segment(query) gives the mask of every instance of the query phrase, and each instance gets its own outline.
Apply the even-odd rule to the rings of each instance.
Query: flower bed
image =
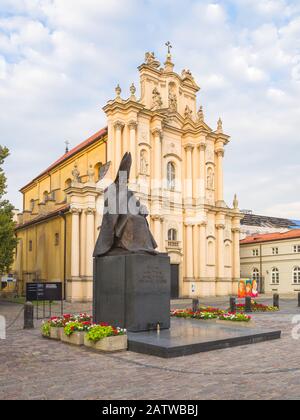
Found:
[[[41,329],[42,335],[45,337],[60,340],[66,343],[77,345],[85,345],[88,347],[104,351],[114,351],[127,349],[127,338],[126,329],[116,328],[106,323],[102,323],[98,325],[92,323],[92,317],[84,312],[78,315],[65,314],[61,317],[53,317],[47,321],[43,322]]]
[[[255,324],[250,316],[240,313],[229,313],[221,315],[217,321],[218,324],[221,324],[229,326],[229,325],[233,326],[234,325],[241,327],[246,327],[251,328],[255,327]]]
[[[239,323],[240,326],[248,326],[247,324],[254,326],[253,322],[251,321],[251,317],[242,313],[232,314],[234,313],[226,313],[226,312],[216,308],[209,308],[211,311],[207,311],[208,308],[203,307],[200,311],[194,312],[190,309],[184,310],[175,310],[171,311],[171,316],[174,317],[187,319],[210,320],[214,320],[220,323],[228,323],[230,322]]]
[[[220,316],[219,315],[219,320],[223,321],[240,322],[249,322],[251,321],[251,317],[247,315],[244,314],[228,313]]]
[[[258,303],[254,301],[251,304],[252,313],[253,312],[275,312],[279,310],[277,307],[270,306]],[[245,312],[245,304],[238,304],[236,305],[237,309],[237,312],[241,313]]]
[[[126,329],[116,328],[105,323],[101,323],[100,325],[92,325],[89,329],[84,338],[84,345],[91,348],[98,350],[111,352],[112,351],[118,351],[127,349],[127,340]]]
[[[226,312],[218,308],[211,307],[207,307],[203,306],[204,307],[200,307],[199,311],[195,312],[194,313],[192,309],[176,310],[172,310],[171,313],[171,317],[184,318],[207,319],[215,319],[220,315],[224,314]]]

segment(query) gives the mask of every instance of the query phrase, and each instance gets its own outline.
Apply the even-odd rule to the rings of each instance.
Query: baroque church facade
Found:
[[[172,297],[223,296],[236,293],[240,276],[240,254],[239,247],[241,214],[235,197],[232,209],[225,204],[223,196],[223,162],[225,149],[230,137],[224,133],[221,118],[218,122],[216,130],[211,129],[205,121],[202,107],[197,108],[197,93],[199,89],[190,70],[183,70],[181,74],[176,74],[170,50],[163,67],[153,53],[147,53],[143,64],[139,66],[141,94],[138,99],[135,85],[131,85],[129,99],[122,99],[122,89],[117,85],[115,98],[109,101],[103,109],[107,117],[107,127],[64,155],[56,162],[21,190],[24,197],[24,206],[16,231],[19,241],[15,264],[15,271],[22,289],[27,281],[63,281],[65,296],[69,301],[87,301],[92,299],[93,249],[100,229],[104,202],[104,189],[114,179],[124,152],[131,152],[133,162],[130,175],[129,186],[148,209],[150,227],[158,245],[158,250],[169,254],[172,266]]]

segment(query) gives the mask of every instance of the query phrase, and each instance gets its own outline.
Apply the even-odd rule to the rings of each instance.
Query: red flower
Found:
[[[107,323],[103,322],[98,325],[105,327],[108,327],[110,325]]]

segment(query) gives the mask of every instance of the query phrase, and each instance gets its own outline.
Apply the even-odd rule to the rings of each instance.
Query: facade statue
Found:
[[[154,88],[152,94],[153,92],[152,99],[153,101],[152,106],[152,110],[159,109],[162,107],[163,103],[160,92],[159,92],[157,88]]]
[[[172,111],[176,112],[177,110],[177,98],[176,94],[170,91],[169,94],[169,109]]]
[[[210,168],[208,169],[207,180],[207,189],[212,190],[214,189],[214,174],[212,169]]]
[[[140,173],[143,175],[148,175],[148,169],[147,154],[145,150],[144,149],[141,153],[140,158]]]
[[[160,62],[156,59],[154,52],[147,52],[145,55],[145,64],[146,64],[152,67],[157,68],[160,66]]]
[[[74,165],[74,167],[72,171],[73,181],[75,183],[79,183],[81,182],[80,173],[78,169],[78,166],[77,161]]]
[[[92,164],[90,164],[89,167],[87,175],[88,175],[88,182],[90,183],[94,183],[95,181],[95,172]]]
[[[128,183],[132,161],[131,153],[126,153],[122,159],[116,179],[104,192],[104,214],[101,228],[94,252],[94,257],[109,255],[120,255],[128,253],[148,253],[154,255],[159,254],[154,250],[158,247],[150,231],[148,223],[146,218],[148,214],[146,207],[141,204],[132,191],[128,189]]]
[[[190,118],[191,120],[193,112],[189,107],[188,104],[185,109],[184,116],[186,118]]]

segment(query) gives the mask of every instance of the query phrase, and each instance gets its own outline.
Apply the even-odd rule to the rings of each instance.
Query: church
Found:
[[[168,253],[172,266],[171,272],[172,298],[185,297],[222,296],[236,294],[240,277],[240,221],[243,217],[239,210],[236,196],[232,207],[227,206],[223,197],[223,163],[225,148],[231,138],[224,133],[221,118],[214,130],[206,124],[202,106],[197,107],[197,94],[200,89],[190,70],[184,69],[181,74],[175,73],[169,45],[167,57],[162,65],[153,52],[146,53],[144,63],[138,67],[140,78],[140,96],[134,84],[130,85],[130,97],[124,99],[120,85],[115,88],[115,97],[103,107],[108,125],[67,153],[20,190],[23,195],[23,211],[18,216],[16,234],[19,240],[14,267],[20,293],[24,293],[26,283],[34,281],[63,282],[64,298],[70,301],[92,301],[93,265],[92,254],[101,226],[105,189],[114,179],[124,152],[131,152],[132,162],[129,187],[149,210],[148,222],[160,252]]]

